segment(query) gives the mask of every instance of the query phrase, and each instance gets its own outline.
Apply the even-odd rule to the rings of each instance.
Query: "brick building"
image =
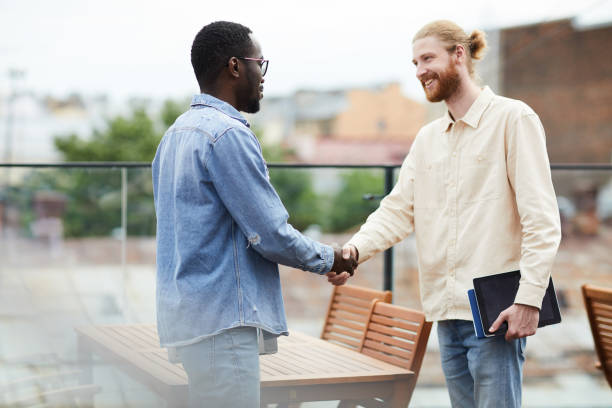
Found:
[[[567,19],[558,21],[501,29],[498,34],[499,48],[496,52],[498,56],[499,77],[497,81],[500,94],[525,101],[538,113],[546,130],[549,155],[552,163],[610,163],[612,153],[612,53],[609,48],[612,37],[612,23],[591,27],[581,27],[573,20]]]

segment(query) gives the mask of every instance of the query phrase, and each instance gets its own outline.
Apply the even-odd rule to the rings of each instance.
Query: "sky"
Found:
[[[612,0],[526,0],[496,1],[474,0],[401,1],[377,0],[364,2],[356,0],[254,1],[168,0],[164,1],[118,0],[91,1],[79,0],[0,0],[0,97],[4,97],[12,86],[8,73],[11,68],[21,70],[26,74],[15,83],[19,89],[62,97],[72,92],[88,95],[106,94],[113,100],[131,98],[182,98],[198,92],[189,57],[191,44],[196,33],[209,22],[223,20],[239,22],[251,28],[270,64],[265,79],[265,95],[286,95],[299,89],[334,89],[369,86],[394,81],[400,82],[406,95],[419,99],[423,98],[412,63],[411,38],[426,22],[438,19],[451,19],[469,32],[475,28],[494,29],[576,16],[578,22],[586,25],[612,22]]]

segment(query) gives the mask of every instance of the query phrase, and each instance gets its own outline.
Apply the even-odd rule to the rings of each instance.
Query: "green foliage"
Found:
[[[8,190],[8,200],[21,208],[21,222],[28,226],[35,218],[32,204],[37,191],[52,191],[63,195],[66,200],[63,216],[64,232],[66,237],[106,236],[121,227],[121,172],[117,169],[68,169],[34,170],[25,178],[21,187]],[[378,207],[378,201],[363,201],[363,194],[381,194],[383,190],[383,173],[379,170],[359,170],[346,173],[341,176],[341,188],[337,194],[321,195],[314,190],[313,182],[318,173],[310,169],[287,169],[271,168],[270,179],[290,215],[289,222],[298,229],[302,230],[313,224],[318,224],[327,232],[341,232],[359,225]],[[95,129],[89,138],[84,139],[73,134],[56,137],[55,142],[65,161],[151,161],[163,133],[188,106],[187,102],[168,101],[164,103],[155,121],[142,105],[133,107],[129,115],[110,118],[103,129]],[[150,169],[127,169],[128,193],[128,234],[148,236],[155,234],[155,218]],[[280,163],[294,159],[293,151],[282,146],[267,144],[263,146],[263,157],[270,163]]]
[[[320,224],[322,217],[320,206],[320,198],[313,189],[311,173],[307,170],[299,169],[275,169],[270,169],[270,180],[279,195],[289,214],[289,221],[297,230],[303,230],[313,224]]]
[[[290,216],[289,221],[296,229],[303,230],[313,224],[319,225],[327,232],[342,232],[360,225],[364,222],[368,215],[378,207],[379,203],[378,199],[367,201],[362,198],[366,194],[382,195],[384,191],[384,173],[380,170],[356,170],[344,173],[341,177],[341,186],[339,191],[329,196],[316,193],[313,187],[313,179],[315,172],[311,169],[285,169],[273,168],[270,172],[270,179],[282,200]],[[265,158],[268,162],[281,163],[292,157],[294,152],[279,145],[264,145],[262,149]]]
[[[384,191],[384,176],[382,171],[378,170],[355,170],[342,175],[342,186],[339,192],[330,200],[331,206],[327,212],[327,221],[324,225],[325,230],[331,232],[339,232],[347,230],[360,225],[366,220],[367,216],[377,208],[379,204],[379,200],[371,200],[367,201],[362,198],[366,194],[381,195]]]
[[[289,221],[297,230],[305,230],[309,225],[321,223],[320,199],[313,189],[312,176],[310,171],[302,169],[287,169],[273,168],[269,170],[270,177],[270,181],[279,195],[289,215]],[[293,156],[293,151],[277,144],[262,144],[262,148],[264,159],[270,163],[281,163]],[[261,136],[259,130],[255,131],[261,141]]]
[[[190,100],[185,100],[181,102],[169,99],[164,102],[161,111],[160,116],[164,129],[166,129],[170,127],[182,113],[188,110],[190,105]]]
[[[35,217],[31,208],[35,193],[39,191],[53,191],[64,195],[66,204],[63,216],[64,232],[66,237],[107,236],[121,226],[121,171],[117,169],[58,169],[43,171],[34,171],[25,178],[18,195],[23,203],[21,220],[27,226]],[[55,137],[55,145],[65,161],[142,161],[149,162],[153,159],[158,144],[166,128],[188,107],[187,103],[167,101],[162,106],[157,122],[151,118],[143,105],[133,107],[129,115],[116,117],[108,119],[103,129],[95,129],[89,138],[84,139],[74,134]],[[153,235],[155,231],[155,218],[150,169],[127,169],[128,203],[127,231],[129,235]]]
[[[106,169],[46,169],[44,170],[34,170],[25,177],[21,186],[9,196],[9,200],[20,208],[20,215],[22,223],[27,226],[36,218],[34,207],[35,195],[42,191],[52,191],[65,197],[65,209],[63,214],[64,236],[101,236],[110,234],[113,228],[120,227],[120,211],[112,203],[120,188],[120,172]]]
[[[55,137],[55,146],[62,154],[64,161],[152,161],[158,144],[166,128],[170,126],[182,112],[180,103],[168,100],[164,104],[159,115],[161,123],[157,125],[142,106],[134,107],[129,117],[118,116],[107,120],[106,127],[102,130],[96,129],[88,139],[82,139],[74,134]]]

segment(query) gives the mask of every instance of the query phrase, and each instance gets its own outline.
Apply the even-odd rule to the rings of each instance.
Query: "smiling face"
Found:
[[[454,52],[447,51],[444,43],[434,36],[429,36],[414,41],[413,46],[413,62],[417,69],[416,75],[424,89],[427,99],[432,102],[437,102],[449,99],[457,90],[461,82],[461,78],[457,69],[457,59]]]

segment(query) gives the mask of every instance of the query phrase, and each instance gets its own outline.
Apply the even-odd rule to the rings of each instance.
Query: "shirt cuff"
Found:
[[[347,244],[355,246],[359,253],[359,259],[358,263],[360,264],[372,257],[375,254],[374,247],[371,240],[365,237],[360,237],[359,235],[355,235],[349,240]]]
[[[321,247],[321,256],[323,260],[322,268],[319,273],[322,275],[328,273],[331,269],[333,265],[334,261],[334,251],[331,246],[322,244]]]
[[[521,283],[515,297],[514,303],[527,305],[535,307],[541,309],[542,302],[546,291],[546,289],[529,283]]]

